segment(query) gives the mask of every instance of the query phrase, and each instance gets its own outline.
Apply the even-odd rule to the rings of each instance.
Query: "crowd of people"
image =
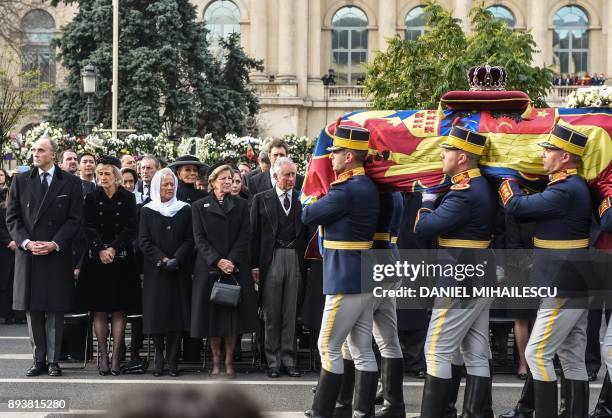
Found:
[[[0,272],[0,316],[10,323],[25,310],[35,360],[26,376],[59,376],[64,311],[91,312],[98,346],[98,370],[101,375],[121,375],[127,315],[142,314],[141,329],[132,328],[132,354],[137,357],[138,335],[151,335],[155,348],[153,375],[179,376],[179,361],[201,361],[203,338],[208,341],[212,355],[211,375],[235,378],[234,358],[243,334],[257,333],[263,344],[268,377],[302,376],[296,362],[296,325],[298,318],[318,334],[322,368],[310,416],[341,416],[353,410],[371,417],[379,373],[371,342],[373,336],[381,353],[381,397],[387,416],[403,416],[402,383],[404,367],[425,381],[421,417],[438,417],[453,414],[462,370],[467,370],[465,415],[490,410],[489,300],[474,299],[468,316],[435,305],[433,310],[396,310],[395,297],[374,301],[359,280],[362,251],[373,247],[386,249],[469,248],[530,249],[547,244],[588,243],[592,220],[591,199],[576,172],[585,143],[565,145],[566,139],[587,138],[568,129],[555,127],[553,143],[544,143],[544,167],[551,175],[551,184],[571,188],[544,198],[525,196],[514,182],[503,182],[497,199],[494,187],[478,171],[478,159],[487,137],[455,126],[442,152],[445,173],[454,179],[452,188],[444,197],[429,193],[379,193],[363,169],[369,134],[365,129],[337,127],[330,156],[338,178],[325,196],[302,207],[299,196],[304,180],[291,159],[289,146],[282,139],[274,139],[255,167],[244,161],[235,166],[221,161],[210,166],[187,154],[166,165],[153,155],[112,157],[62,150],[49,138],[41,138],[32,146],[33,168],[13,176],[0,170],[0,260],[13,268]],[[514,332],[518,364],[517,375],[536,396],[526,408],[542,410],[557,402],[546,377],[559,346],[575,354],[560,357],[570,388],[564,396],[576,410],[584,408],[583,382],[595,379],[602,361],[598,339],[602,310],[582,311],[578,317],[563,317],[562,329],[541,310],[508,312],[515,321]],[[306,257],[308,243],[322,225],[324,260]],[[547,274],[536,260],[502,266],[524,275]],[[556,337],[535,360],[534,346],[541,342],[542,324],[555,328]],[[601,203],[597,221],[605,225],[604,215],[611,216],[609,196]],[[564,200],[575,191],[583,204],[573,207]],[[527,401],[523,399],[509,417],[518,417]],[[580,334],[568,349],[563,335]],[[508,336],[494,331],[499,347]],[[398,282],[385,283],[386,289],[397,289]],[[574,223],[564,237],[569,219]]]
[[[553,86],[597,86],[604,85],[607,79],[603,73],[594,73],[592,76],[588,73],[576,74],[557,74],[553,79]]]

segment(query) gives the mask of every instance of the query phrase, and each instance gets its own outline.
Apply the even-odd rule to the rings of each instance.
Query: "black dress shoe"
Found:
[[[110,372],[112,376],[119,376],[121,373],[121,369],[111,369]]]
[[[280,376],[280,371],[276,368],[270,368],[267,372],[268,377],[273,378],[279,378]]]
[[[421,369],[414,372],[414,377],[418,379],[425,379],[426,375],[425,371]]]
[[[289,367],[285,367],[284,370],[285,374],[291,377],[301,377],[302,375],[302,373],[295,368],[297,367],[291,366],[287,366]]]
[[[597,379],[597,371],[589,371],[588,374],[588,381],[591,382],[596,381]]]
[[[178,370],[179,369],[170,369],[168,373],[171,377],[178,377],[180,374]]]
[[[58,363],[49,363],[48,374],[49,376],[56,377],[62,376],[62,373],[61,368],[60,368]]]
[[[163,371],[162,370],[154,369],[152,373],[153,376],[155,377],[159,377],[163,375]]]
[[[40,375],[47,372],[48,370],[46,365],[45,362],[35,362],[31,367],[31,368],[27,370],[26,375],[26,376],[31,377],[39,376]]]

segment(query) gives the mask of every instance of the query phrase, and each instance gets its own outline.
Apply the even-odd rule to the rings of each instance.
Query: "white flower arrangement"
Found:
[[[567,106],[571,108],[588,107],[612,107],[612,88],[605,86],[595,86],[593,87],[581,88],[573,91],[567,96],[566,101]]]
[[[170,140],[163,132],[155,136],[148,134],[130,134],[123,138],[112,138],[111,133],[107,131],[102,131],[102,126],[94,127],[91,134],[86,137],[82,138],[67,135],[61,128],[54,127],[46,121],[30,130],[21,138],[4,145],[3,154],[11,153],[19,160],[23,162],[28,159],[31,146],[38,139],[45,134],[57,142],[60,150],[73,149],[78,153],[89,152],[97,156],[108,155],[120,156],[127,153],[136,156],[151,154],[169,163],[179,156],[190,154],[195,155],[203,162],[210,165],[219,162],[225,162],[231,164],[236,164],[241,161],[252,161],[254,166],[257,156],[264,150],[268,150],[272,137],[259,138],[247,136],[241,137],[234,134],[226,134],[224,138],[220,139],[213,138],[212,134],[207,134],[203,137],[192,137],[182,138],[178,141]],[[290,156],[298,166],[298,171],[303,173],[312,152],[316,139],[303,136],[287,135],[283,139],[287,142],[290,148]]]

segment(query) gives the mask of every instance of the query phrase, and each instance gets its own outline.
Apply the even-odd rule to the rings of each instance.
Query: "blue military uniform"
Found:
[[[612,207],[612,197],[609,196],[603,199],[598,208],[598,214],[600,221],[600,226],[603,231],[610,232],[612,231],[612,210],[609,209]]]
[[[342,346],[347,342],[354,361],[355,373],[355,414],[359,416],[373,416],[378,368],[372,348],[373,307],[372,282],[371,277],[361,277],[362,261],[370,262],[372,255],[368,250],[372,248],[380,207],[377,187],[366,175],[363,166],[341,173],[336,181],[330,185],[329,193],[303,209],[302,216],[303,223],[314,226],[319,226],[323,241],[323,292],[326,298],[318,344],[322,367],[312,407],[305,415],[313,417],[332,417],[342,382],[344,369]],[[352,126],[336,126],[334,137],[334,146],[327,149],[333,155],[344,150],[368,151],[369,130]]]
[[[485,408],[490,391],[491,380],[489,366],[490,351],[489,347],[488,330],[490,298],[454,299],[436,299],[425,343],[425,354],[427,365],[427,373],[421,408],[421,418],[445,416],[445,409],[452,392],[452,360],[460,348],[465,362],[467,372],[464,416],[479,416]],[[487,181],[477,167],[452,176],[451,189],[441,200],[437,208],[434,201],[425,199],[415,221],[414,231],[420,239],[436,239],[441,250],[437,262],[441,264],[461,264],[468,265],[483,264],[487,256],[481,251],[489,247],[492,237],[497,206],[496,201]],[[462,127],[454,126],[442,148],[457,150],[481,156],[487,137]],[[467,280],[461,284],[453,277],[438,277],[438,286],[482,285],[493,278],[491,274],[486,274],[479,280]]]
[[[568,309],[568,296],[573,296],[586,305],[587,280],[591,274],[589,261],[584,250],[588,248],[591,219],[591,199],[586,181],[580,177],[575,169],[567,169],[550,174],[550,181],[544,192],[525,196],[516,181],[506,180],[500,186],[499,193],[507,213],[518,218],[535,221],[534,245],[535,251],[531,280],[533,286],[558,287],[558,297],[542,299],[525,354],[533,379],[536,416],[557,416],[557,386],[553,358],[558,355],[562,365],[566,382],[565,392],[567,416],[588,416],[588,377],[585,364],[586,334],[588,311],[585,307],[577,306]],[[557,123],[550,134],[548,140],[540,145],[545,148],[562,151],[581,157],[587,140],[587,136]]]
[[[361,272],[361,264],[362,250],[367,250],[373,248],[373,239],[380,205],[377,198],[378,190],[363,168],[360,168],[341,174],[337,180],[331,184],[328,194],[311,205],[305,207],[302,216],[302,222],[314,226],[319,225],[322,229],[323,246],[324,250],[323,265],[323,293],[327,295],[362,293],[371,289],[362,289]]]

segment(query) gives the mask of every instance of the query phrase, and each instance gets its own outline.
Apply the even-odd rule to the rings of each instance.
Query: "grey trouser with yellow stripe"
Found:
[[[401,347],[398,336],[397,325],[396,297],[386,297],[376,298],[375,296],[373,306],[373,326],[372,333],[379,349],[380,353],[383,358],[403,358]],[[398,290],[401,286],[401,281],[394,282],[382,283],[381,286],[384,290]],[[342,348],[343,359],[352,360],[350,346],[345,342]]]
[[[587,381],[588,377],[585,362],[585,355],[587,340],[586,334],[588,318],[588,308],[563,308],[569,300],[562,298],[544,298],[540,303],[540,307],[525,352],[526,360],[535,380],[544,381],[557,381],[553,363],[554,355],[558,355],[563,369],[564,377],[569,380]],[[581,306],[586,306],[586,298]]]
[[[604,358],[606,366],[608,372],[612,377],[612,321],[609,321],[604,340],[602,346],[602,357]]]
[[[467,373],[474,376],[490,377],[489,362],[490,353],[489,342],[489,309],[492,299],[487,298],[457,299],[439,298],[435,301],[425,345],[425,355],[427,366],[427,373],[438,378],[448,379],[452,378],[452,369],[451,364],[456,356],[457,349],[459,348],[466,367]]]
[[[339,374],[344,373],[344,366],[342,352],[343,345],[346,339],[350,347],[350,353],[354,360],[356,369],[362,371],[378,371],[377,365],[372,347],[372,334],[374,297],[371,293],[326,295],[326,297],[318,343],[318,347],[321,358],[322,368],[329,372]]]

